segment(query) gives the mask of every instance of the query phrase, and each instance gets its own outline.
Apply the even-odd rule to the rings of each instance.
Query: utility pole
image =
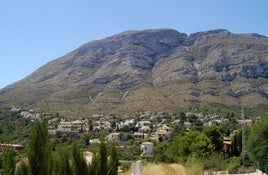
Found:
[[[246,149],[245,151],[246,147],[245,149],[246,145],[245,130],[244,124],[245,126],[245,121],[244,110],[242,106],[241,111],[242,125],[242,164],[244,169],[245,165],[245,161]]]

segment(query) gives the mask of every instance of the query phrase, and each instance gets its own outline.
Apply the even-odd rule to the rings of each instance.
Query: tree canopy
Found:
[[[261,120],[251,127],[247,142],[247,149],[249,156],[250,160],[254,163],[256,167],[265,172],[268,172],[268,114],[261,119]]]
[[[29,138],[28,143],[28,155],[29,163],[32,174],[33,175],[46,175],[50,174],[50,168],[51,152],[51,148],[49,142],[47,127],[47,122],[48,121],[44,120],[42,122],[38,121],[36,121],[32,127]]]
[[[174,140],[168,148],[167,147],[166,155],[169,161],[174,162],[172,161],[179,162],[185,162],[188,158],[189,157],[196,157],[205,158],[211,154],[214,150],[215,148],[211,141],[204,133],[200,132],[193,131],[182,136],[178,136],[174,138]]]

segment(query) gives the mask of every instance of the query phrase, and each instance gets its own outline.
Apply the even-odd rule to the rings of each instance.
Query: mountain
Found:
[[[139,111],[171,111],[175,112],[196,107],[207,110],[216,105],[226,108],[245,106],[252,108],[264,107],[268,106],[268,38],[258,34],[235,34],[223,29],[200,32],[188,35],[172,29],[156,29],[154,30],[128,31],[100,40],[89,42],[64,56],[51,61],[25,78],[0,90],[0,106],[20,106],[37,110],[45,107],[51,111],[76,116],[97,113],[110,113],[127,114]]]

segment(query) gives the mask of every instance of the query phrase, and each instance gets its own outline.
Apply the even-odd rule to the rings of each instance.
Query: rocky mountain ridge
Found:
[[[268,73],[268,38],[257,34],[235,34],[223,29],[200,32],[189,35],[170,29],[155,29],[157,30],[128,31],[100,40],[90,42],[83,45],[77,49],[60,58],[54,60],[45,65],[24,79],[5,88],[0,91],[0,106],[11,105],[20,105],[32,108],[40,108],[44,100],[49,102],[52,111],[61,111],[75,115],[93,113],[129,113],[140,110],[158,110],[175,111],[182,110],[190,106],[214,104],[220,104],[226,106],[238,106],[242,104],[249,106],[267,105],[268,89],[267,83]]]

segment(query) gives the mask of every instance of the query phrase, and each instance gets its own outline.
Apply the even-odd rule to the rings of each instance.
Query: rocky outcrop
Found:
[[[139,109],[137,101],[145,105],[155,97],[159,103],[171,105],[183,99],[183,103],[198,102],[209,102],[224,103],[230,98],[232,102],[248,95],[257,94],[266,102],[268,91],[267,81],[268,77],[268,38],[257,34],[235,34],[223,29],[195,33],[188,36],[172,29],[158,29],[156,30],[128,31],[100,40],[90,42],[83,45],[77,49],[60,58],[56,59],[45,65],[24,79],[1,90],[0,95],[0,105],[25,105],[31,107],[36,107],[40,101],[49,98],[56,103],[55,107],[70,106],[76,106],[72,102],[83,108],[101,110],[103,106],[107,105],[107,111],[111,112],[115,109],[128,109],[128,105]],[[187,86],[196,90],[187,90]],[[156,107],[150,102],[151,108]],[[225,99],[220,101],[221,97]],[[158,105],[168,108],[164,105]]]

